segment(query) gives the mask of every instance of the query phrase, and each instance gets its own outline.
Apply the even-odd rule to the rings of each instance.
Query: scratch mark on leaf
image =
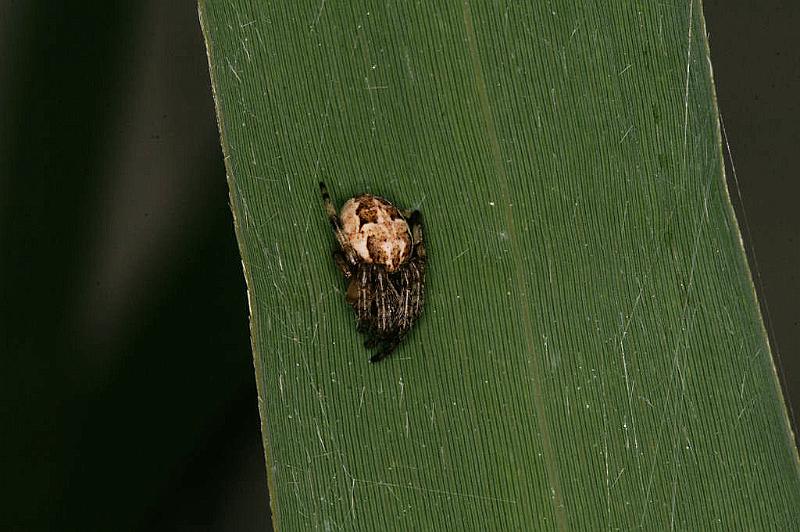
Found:
[[[689,113],[688,109],[689,91],[689,85],[691,58],[693,20],[693,8],[694,0],[689,0],[688,27],[687,52],[686,71],[684,103],[684,118],[683,141],[684,163],[686,162],[687,146],[688,123]]]
[[[322,436],[320,429],[318,424],[315,423],[316,431],[321,447],[324,453],[328,453],[324,442]]]
[[[631,125],[626,131],[619,141],[618,144],[622,144],[634,128],[634,125]]]
[[[394,489],[409,490],[449,497],[481,501],[497,502],[511,504],[517,504],[517,500],[500,497],[494,497],[476,494],[463,491],[454,491],[435,489],[416,486],[412,483],[404,484],[393,483],[380,480],[359,479],[353,476],[343,467],[346,476],[350,479],[353,493],[358,482],[366,486],[385,488],[397,499]],[[354,500],[354,493],[350,498]]]
[[[361,392],[360,393],[359,406],[357,412],[356,417],[360,417],[362,408],[363,408],[364,402],[364,397],[366,386],[362,386]]]
[[[229,68],[238,82],[241,83],[242,81],[239,75],[232,64],[228,58],[226,58],[226,61]]]
[[[453,262],[455,262],[466,254],[469,250],[469,248],[466,248],[455,256],[452,261]]]
[[[313,31],[315,28],[320,19],[322,13],[324,9],[326,0],[322,0],[320,6],[312,23],[310,29]]]
[[[400,391],[399,396],[399,404],[402,405],[404,398],[404,383],[402,377],[401,377],[398,383]]]

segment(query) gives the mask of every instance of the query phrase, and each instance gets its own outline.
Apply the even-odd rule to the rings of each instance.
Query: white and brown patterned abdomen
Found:
[[[354,252],[363,262],[384,265],[389,272],[393,272],[410,257],[412,250],[412,241],[408,224],[396,207],[384,199],[376,196],[366,194],[348,200],[341,209],[340,218],[345,235]]]

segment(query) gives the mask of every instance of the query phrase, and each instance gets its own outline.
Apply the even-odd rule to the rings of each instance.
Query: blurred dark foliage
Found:
[[[227,197],[227,187],[215,122],[204,47],[193,2],[69,3],[38,1],[5,5],[0,20],[0,138],[2,285],[2,485],[0,527],[59,530],[186,529],[268,530],[269,509],[248,331],[246,295]]]
[[[194,2],[66,3],[39,1],[0,3],[0,300],[2,307],[0,323],[0,528],[67,530],[270,530],[269,509],[249,341],[245,289],[230,215],[203,45]],[[759,294],[768,307],[770,338],[780,357],[782,378],[798,413],[800,394],[800,277],[800,210],[794,205],[798,196],[800,59],[795,33],[800,24],[800,3],[705,0],[720,107],[737,169],[741,200],[732,181],[731,189],[752,261],[757,257]]]
[[[703,7],[707,23],[718,104],[726,136],[723,141],[729,190],[737,215],[777,368],[794,427],[796,442],[800,443],[798,430],[800,419],[800,345],[800,208],[796,205],[800,194],[800,98],[800,40],[797,29],[800,25],[800,2],[729,0],[703,0]]]

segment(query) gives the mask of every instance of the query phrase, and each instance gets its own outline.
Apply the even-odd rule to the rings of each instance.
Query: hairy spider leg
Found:
[[[403,270],[400,279],[400,288],[399,305],[400,311],[397,317],[397,329],[403,334],[410,330],[416,319],[421,315],[424,302],[423,277],[423,271],[418,259],[414,258]]]
[[[367,348],[371,348],[381,345],[387,346],[392,343],[399,342],[392,334],[395,324],[395,302],[399,300],[400,296],[384,267],[380,265],[362,265],[359,271],[359,277],[357,281],[360,289],[359,300],[357,304],[358,326],[359,331],[368,335],[363,344]],[[386,346],[380,352],[381,356],[375,360],[379,360],[385,356]],[[374,286],[374,292],[369,289]]]
[[[403,296],[401,303],[402,312],[402,321],[399,325],[401,330],[408,331],[416,320],[421,315],[424,302],[424,284],[423,284],[427,258],[423,237],[423,229],[420,211],[413,211],[409,217],[409,223],[412,234],[413,255],[401,278],[401,289]]]
[[[377,266],[375,269],[375,280],[377,288],[377,293],[375,294],[376,310],[376,327],[380,336],[385,336],[390,330],[394,321],[394,307],[393,303],[397,301],[398,295],[396,290],[383,266]]]
[[[419,257],[422,261],[424,270],[424,263],[426,259],[426,251],[423,239],[423,232],[421,214],[417,209],[416,211],[411,212],[407,219],[412,235],[412,243],[414,250],[414,256]]]
[[[346,260],[353,265],[357,263],[356,255],[349,243],[342,228],[340,220],[335,206],[324,183],[320,180],[319,185],[324,208],[337,240]]]
[[[406,219],[412,234],[412,244],[415,246],[419,245],[422,246],[420,255],[424,257],[425,255],[425,250],[423,241],[422,222],[422,217],[419,210],[404,209],[400,211],[402,216]]]
[[[370,289],[373,265],[362,265],[358,272],[358,278],[356,281],[358,284],[358,297],[354,306],[357,318],[359,331],[364,332],[370,331],[372,325],[370,318],[372,314],[372,309],[374,297]]]
[[[409,264],[401,271],[400,282],[400,296],[398,304],[400,310],[397,317],[398,321],[397,328],[402,331],[409,328],[410,321],[409,317],[412,311],[412,306],[414,302],[412,296],[412,292],[411,275],[410,270],[414,265]]]
[[[335,263],[337,267],[348,281],[351,278],[353,274],[350,262],[348,260],[344,252],[340,249],[335,249],[332,255]]]

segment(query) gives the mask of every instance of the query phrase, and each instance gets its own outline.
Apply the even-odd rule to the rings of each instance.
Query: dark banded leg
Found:
[[[340,233],[342,231],[336,208],[323,181],[319,181],[319,185],[324,207],[329,220],[335,232]]]
[[[331,198],[324,182],[319,182],[319,185],[325,211],[340,247],[347,261],[351,264],[356,264],[355,255],[345,235],[340,222],[336,208]]]

